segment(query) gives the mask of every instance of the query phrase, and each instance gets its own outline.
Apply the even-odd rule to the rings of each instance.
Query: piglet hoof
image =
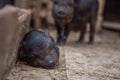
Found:
[[[61,42],[57,42],[58,45],[63,46],[65,45],[65,42],[63,41],[59,41]]]
[[[75,41],[76,44],[80,44],[78,43],[82,44],[83,42],[83,40],[79,40]]]
[[[57,42],[58,45],[63,46],[65,45],[66,41],[65,39],[61,39],[61,40]]]
[[[93,45],[95,43],[93,41],[89,41],[88,43],[89,45]]]

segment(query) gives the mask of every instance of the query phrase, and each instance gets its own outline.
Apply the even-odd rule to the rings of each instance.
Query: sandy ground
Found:
[[[7,76],[7,80],[120,80],[120,34],[109,32],[104,31],[100,34],[96,34],[95,40],[95,44],[93,45],[88,45],[87,43],[88,39],[88,35],[86,35],[86,38],[84,43],[82,44],[76,44],[75,41],[78,38],[79,34],[80,33],[77,33],[71,32],[70,37],[69,35],[68,41],[66,45],[62,47],[60,47],[60,59],[59,66],[54,69],[49,70],[47,69],[40,68],[36,68],[23,64],[25,63],[20,63],[16,64],[14,68],[11,71],[8,77]],[[55,37],[55,31],[51,31],[51,35]]]

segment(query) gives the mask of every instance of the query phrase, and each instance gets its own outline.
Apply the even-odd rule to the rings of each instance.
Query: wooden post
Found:
[[[97,0],[99,1],[99,5],[98,14],[96,25],[96,32],[99,32],[101,30],[103,22],[103,14],[105,2],[105,0]]]

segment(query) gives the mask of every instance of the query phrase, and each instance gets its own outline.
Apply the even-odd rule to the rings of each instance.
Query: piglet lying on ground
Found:
[[[52,37],[50,36],[48,31],[42,32],[37,30],[33,30],[29,32],[24,36],[24,37],[20,47],[19,50],[18,56],[18,60],[24,61],[28,63],[29,65],[37,67],[52,68],[53,68],[58,64],[59,58],[59,49],[55,43]]]

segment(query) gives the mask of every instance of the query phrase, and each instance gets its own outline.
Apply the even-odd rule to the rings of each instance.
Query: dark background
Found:
[[[115,21],[120,22],[120,0],[106,0],[104,12],[104,19],[110,21]]]

